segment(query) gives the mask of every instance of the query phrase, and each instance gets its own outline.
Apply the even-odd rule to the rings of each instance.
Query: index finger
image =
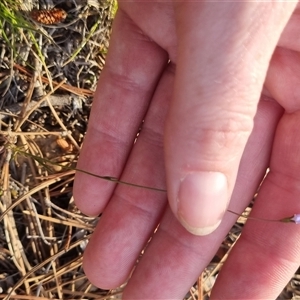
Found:
[[[102,72],[95,95],[89,123],[89,126],[81,152],[77,167],[94,174],[119,178],[122,172],[124,165],[132,147],[139,127],[147,110],[150,101],[158,81],[168,59],[166,52],[144,34],[123,12],[119,10],[114,22],[110,48],[106,61],[106,65]],[[79,209],[84,213],[90,215],[98,215],[104,208],[114,189],[115,184],[78,172],[75,177],[74,194]]]

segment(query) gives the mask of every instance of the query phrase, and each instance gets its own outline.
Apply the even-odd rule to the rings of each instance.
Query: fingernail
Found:
[[[186,175],[181,182],[178,195],[178,217],[184,227],[190,232],[196,235],[207,235],[214,231],[219,226],[227,205],[228,200],[227,179],[225,175],[219,172],[196,172],[194,173],[190,173]]]

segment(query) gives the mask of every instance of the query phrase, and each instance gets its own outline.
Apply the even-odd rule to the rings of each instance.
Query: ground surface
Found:
[[[74,204],[72,196],[72,187],[76,162],[86,129],[94,92],[99,75],[103,67],[108,46],[112,22],[116,7],[115,2],[99,0],[37,1],[18,2],[13,0],[5,0],[0,3],[0,118],[1,125],[0,140],[0,289],[0,299],[105,299],[120,298],[122,288],[109,291],[100,290],[89,283],[82,269],[82,254],[89,237],[98,220],[87,217],[80,213]],[[229,250],[240,235],[244,221],[240,221],[232,229],[224,241],[214,259],[184,299],[208,299],[210,290]],[[295,275],[278,299],[297,299],[299,293],[299,276]]]

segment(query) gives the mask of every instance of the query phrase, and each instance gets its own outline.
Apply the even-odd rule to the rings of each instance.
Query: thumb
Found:
[[[168,194],[170,205],[174,213],[186,229],[195,235],[206,235],[215,230],[220,223],[229,201],[234,186],[241,157],[253,126],[253,120],[270,59],[281,33],[284,28],[296,5],[295,3],[275,2],[262,2],[256,3],[248,2],[210,2],[177,3],[175,8],[177,25],[178,46],[174,93],[166,123],[165,140],[165,152]]]

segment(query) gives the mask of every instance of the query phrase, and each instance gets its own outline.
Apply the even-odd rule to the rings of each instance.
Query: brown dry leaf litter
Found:
[[[82,269],[82,255],[88,240],[98,220],[84,216],[75,206],[72,196],[72,188],[74,173],[72,169],[76,164],[80,147],[85,133],[93,95],[99,75],[103,67],[112,23],[114,3],[99,0],[29,1],[19,4],[20,13],[31,27],[17,29],[6,21],[1,22],[0,49],[0,120],[1,124],[0,147],[0,215],[0,299],[117,299],[121,297],[122,288],[108,291],[99,289],[89,283]],[[190,300],[201,299],[208,299],[217,275],[227,257],[228,253],[238,238],[243,226],[244,220],[240,220],[229,233],[212,261],[202,273],[185,298]],[[299,299],[300,275],[295,275],[278,299]],[[59,14],[53,17],[54,7],[56,13],[65,12],[64,16],[59,19]],[[11,1],[2,1],[9,6]]]
[[[101,299],[118,297],[119,291],[103,291],[91,285],[82,269],[82,255],[89,237],[97,223],[97,219],[84,216],[75,206],[72,196],[72,187],[75,170],[71,170],[76,164],[80,148],[86,129],[92,98],[100,72],[103,67],[112,21],[112,5],[109,1],[89,2],[73,1],[52,1],[52,8],[42,7],[42,1],[33,4],[36,10],[20,9],[20,13],[31,27],[27,28],[16,28],[6,20],[1,23],[0,47],[0,110],[1,133],[0,138],[0,165],[1,171],[0,198],[0,299]],[[49,22],[49,26],[37,18],[38,10],[45,15],[47,11],[53,13],[54,8],[66,11],[66,17],[57,22]],[[8,0],[7,7],[12,3]]]

